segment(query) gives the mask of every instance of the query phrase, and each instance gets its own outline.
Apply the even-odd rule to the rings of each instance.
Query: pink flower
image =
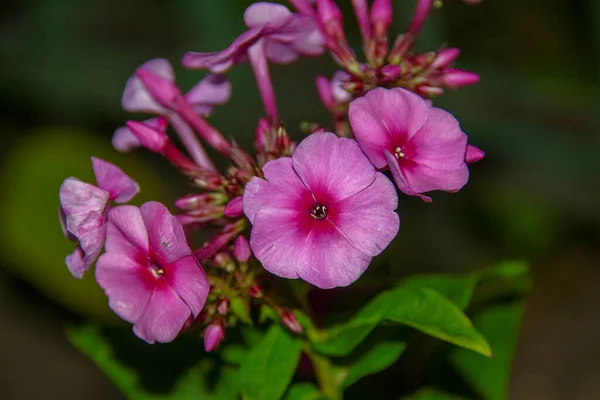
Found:
[[[204,344],[206,352],[210,352],[214,350],[220,343],[224,337],[224,330],[222,322],[217,321],[208,326],[204,334]]]
[[[263,169],[266,180],[255,177],[246,185],[243,198],[244,212],[253,225],[250,242],[253,253],[268,271],[281,277],[302,279],[321,288],[329,288],[348,285],[353,282],[365,271],[373,257],[381,252],[397,234],[399,227],[399,217],[394,211],[397,206],[397,195],[391,182],[382,174],[376,171],[354,140],[336,137],[333,133],[314,133],[300,143],[291,158],[282,158],[266,163]]]
[[[162,105],[152,95],[138,76],[134,74],[127,82],[122,97],[122,106],[124,110],[132,112],[140,112],[164,116],[168,116],[176,131],[183,136],[182,140],[186,141],[187,131],[191,129],[177,116]],[[231,95],[231,85],[224,76],[209,74],[185,94],[186,101],[201,115],[209,115],[213,110],[215,106],[226,103]],[[175,83],[175,74],[171,64],[167,59],[158,58],[147,61],[137,69],[150,71],[171,83]],[[113,136],[113,146],[120,151],[130,151],[140,146],[140,143],[128,127],[124,126],[117,129]],[[163,118],[153,118],[143,122],[165,133],[167,127],[167,120]],[[193,146],[187,142],[188,147]]]
[[[107,226],[106,252],[98,259],[95,278],[108,296],[111,309],[123,319],[134,324],[133,330],[137,336],[149,343],[160,342],[169,342],[175,338],[190,318],[196,318],[204,306],[209,290],[209,284],[205,274],[188,245],[181,225],[165,206],[157,202],[147,202],[139,208],[132,206],[117,206],[108,213]]]
[[[131,200],[139,190],[139,186],[118,167],[100,159],[92,157],[92,163],[98,186],[91,185],[72,177],[65,180],[62,185],[59,192],[60,203],[59,216],[63,232],[67,238],[77,241],[78,245],[74,252],[66,257],[65,261],[68,268],[74,277],[81,279],[100,253],[105,237],[105,215],[107,211],[109,199],[118,203],[125,203]]]
[[[364,152],[375,166],[380,169],[389,166],[398,188],[406,194],[418,196],[427,202],[432,200],[421,193],[437,190],[456,192],[466,184],[469,174],[465,161],[467,135],[461,131],[458,121],[448,112],[431,106],[428,102],[412,92],[401,88],[389,89],[377,88],[350,103],[349,120],[356,139]]]
[[[186,53],[182,61],[183,65],[189,68],[207,68],[214,73],[223,73],[236,63],[246,61],[248,49],[259,41],[263,43],[268,60],[275,63],[284,64],[292,62],[301,56],[317,56],[323,53],[322,39],[315,21],[309,16],[302,14],[293,14],[283,5],[265,2],[258,2],[248,7],[244,14],[244,20],[249,30],[240,35],[227,49],[219,52],[204,53],[190,52]]]

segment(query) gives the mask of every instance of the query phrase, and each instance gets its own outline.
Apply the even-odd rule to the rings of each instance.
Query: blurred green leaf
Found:
[[[63,236],[58,220],[59,188],[65,178],[75,176],[85,181],[95,183],[90,157],[93,155],[115,163],[140,184],[142,191],[135,199],[136,205],[143,200],[161,199],[160,181],[149,166],[133,155],[126,156],[115,151],[108,141],[101,140],[96,136],[82,131],[65,129],[46,129],[24,136],[3,161],[0,180],[3,189],[0,195],[0,217],[3,221],[0,233],[0,250],[8,268],[14,273],[30,283],[53,299],[77,313],[107,321],[117,320],[108,307],[108,301],[95,281],[93,271],[88,272],[82,281],[73,278],[64,264],[65,256],[73,251],[75,245]]]
[[[342,368],[340,372],[343,377],[341,386],[344,389],[352,385],[363,377],[376,373],[391,366],[400,356],[406,348],[406,343],[400,342],[394,342],[388,341],[376,345],[357,361],[348,367]]]
[[[273,324],[265,335],[250,351],[240,368],[241,391],[244,399],[253,400],[257,399],[264,400],[276,400],[281,398],[285,392],[293,376],[300,358],[301,350],[301,341],[285,331],[277,324]]]
[[[524,309],[522,301],[513,303],[494,306],[483,311],[474,317],[474,324],[489,340],[494,350],[493,357],[488,359],[475,356],[471,353],[457,349],[451,357],[452,362],[471,384],[484,400],[506,400],[512,360],[518,335],[518,330]]]
[[[286,400],[327,400],[327,397],[322,394],[314,384],[307,382],[302,382],[291,385],[286,394],[284,398]]]
[[[459,307],[464,310],[470,301],[478,281],[477,276],[473,274],[456,275],[448,274],[429,274],[425,275],[414,275],[400,282],[399,286],[412,289],[427,288],[434,290],[442,295]]]
[[[220,368],[217,377],[213,374],[214,368],[214,359],[206,357],[199,359],[199,361],[182,371],[171,391],[166,393],[155,393],[144,387],[141,382],[142,378],[141,372],[132,366],[127,364],[119,359],[111,341],[106,338],[98,327],[93,325],[86,325],[77,327],[70,327],[67,331],[68,338],[78,349],[92,359],[126,397],[135,400],[165,400],[169,399],[186,400],[204,399],[211,400],[221,400],[236,399],[238,395],[237,382],[237,371],[229,367]],[[174,372],[172,366],[161,363],[155,365],[152,372],[158,377]],[[141,342],[140,346],[146,346],[147,353],[151,346],[154,352],[173,350],[168,348],[161,349],[156,347],[162,345],[146,345]],[[171,362],[186,362],[180,358],[172,357]],[[135,362],[142,363],[141,357],[137,354]],[[127,345],[124,350],[128,352],[133,348]],[[197,351],[203,351],[201,345],[197,344]],[[210,374],[210,385],[206,380]]]
[[[254,325],[250,316],[250,312],[248,303],[239,297],[235,297],[231,299],[231,310],[236,317],[241,321],[249,325]]]
[[[309,334],[317,351],[330,355],[341,356],[348,354],[353,349],[381,322],[385,320],[402,323],[438,338],[483,354],[487,355],[491,352],[485,338],[474,328],[469,320],[458,307],[438,293],[430,289],[424,288],[413,290],[401,286],[392,290],[382,293],[364,307],[348,322],[323,331],[310,330]]]

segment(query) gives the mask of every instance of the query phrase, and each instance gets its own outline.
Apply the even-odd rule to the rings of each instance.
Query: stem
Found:
[[[263,40],[259,40],[256,44],[252,45],[248,50],[248,54],[250,61],[257,83],[258,87],[266,112],[273,125],[279,122],[278,112],[276,105],[275,95],[266,57]]]
[[[172,126],[178,135],[182,143],[193,160],[202,168],[215,173],[218,172],[215,166],[212,162],[193,131],[187,123],[182,120],[180,116],[172,112],[169,116],[169,120]]]
[[[331,361],[327,358],[313,351],[309,344],[305,342],[304,350],[312,362],[317,381],[323,394],[327,396],[331,400],[342,400],[343,394],[336,380]]]

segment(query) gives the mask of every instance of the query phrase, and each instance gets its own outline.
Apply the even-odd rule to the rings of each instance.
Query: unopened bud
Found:
[[[442,77],[442,81],[444,85],[452,88],[458,88],[464,86],[472,85],[479,82],[480,78],[477,74],[467,71],[455,69],[448,69]]]
[[[400,66],[392,64],[390,64],[382,67],[379,71],[382,80],[387,82],[389,81],[393,81],[397,79],[401,76],[402,72],[402,68]]]
[[[224,316],[228,313],[230,305],[230,303],[228,299],[223,299],[218,303],[217,307],[217,311],[220,315]]]
[[[216,321],[207,327],[204,334],[204,344],[206,352],[210,352],[215,349],[224,338],[224,328],[221,321]]]
[[[431,86],[425,85],[421,85],[416,88],[417,93],[431,98],[432,97],[436,97],[442,95],[444,91],[443,90],[442,88]]]
[[[257,285],[254,285],[249,288],[249,293],[251,297],[258,299],[262,298],[264,294],[261,288]]]
[[[244,263],[248,261],[252,254],[248,240],[244,236],[240,235],[236,240],[234,246],[234,256],[237,261]]]
[[[475,146],[469,144],[467,146],[465,158],[465,162],[468,164],[477,162],[481,160],[485,157],[485,152]]]
[[[190,194],[180,198],[175,201],[175,205],[179,208],[185,210],[192,210],[206,206],[215,205],[221,205],[225,203],[228,198],[225,194],[216,192],[209,193]]]
[[[294,313],[288,310],[284,310],[280,312],[280,317],[285,326],[293,332],[297,334],[298,334],[302,333],[303,329],[296,317]]]
[[[431,65],[431,69],[442,69],[447,68],[459,55],[461,51],[457,48],[448,48],[440,50],[437,54],[437,56]]]
[[[231,200],[226,206],[224,211],[224,215],[228,217],[235,218],[239,217],[243,215],[243,205],[242,198],[243,197],[239,196]]]

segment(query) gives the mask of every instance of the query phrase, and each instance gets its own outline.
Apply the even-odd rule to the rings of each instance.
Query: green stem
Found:
[[[311,360],[313,365],[317,381],[322,393],[327,396],[331,400],[342,400],[342,392],[337,382],[331,361],[326,357],[314,352],[308,343],[305,343],[304,350]]]

